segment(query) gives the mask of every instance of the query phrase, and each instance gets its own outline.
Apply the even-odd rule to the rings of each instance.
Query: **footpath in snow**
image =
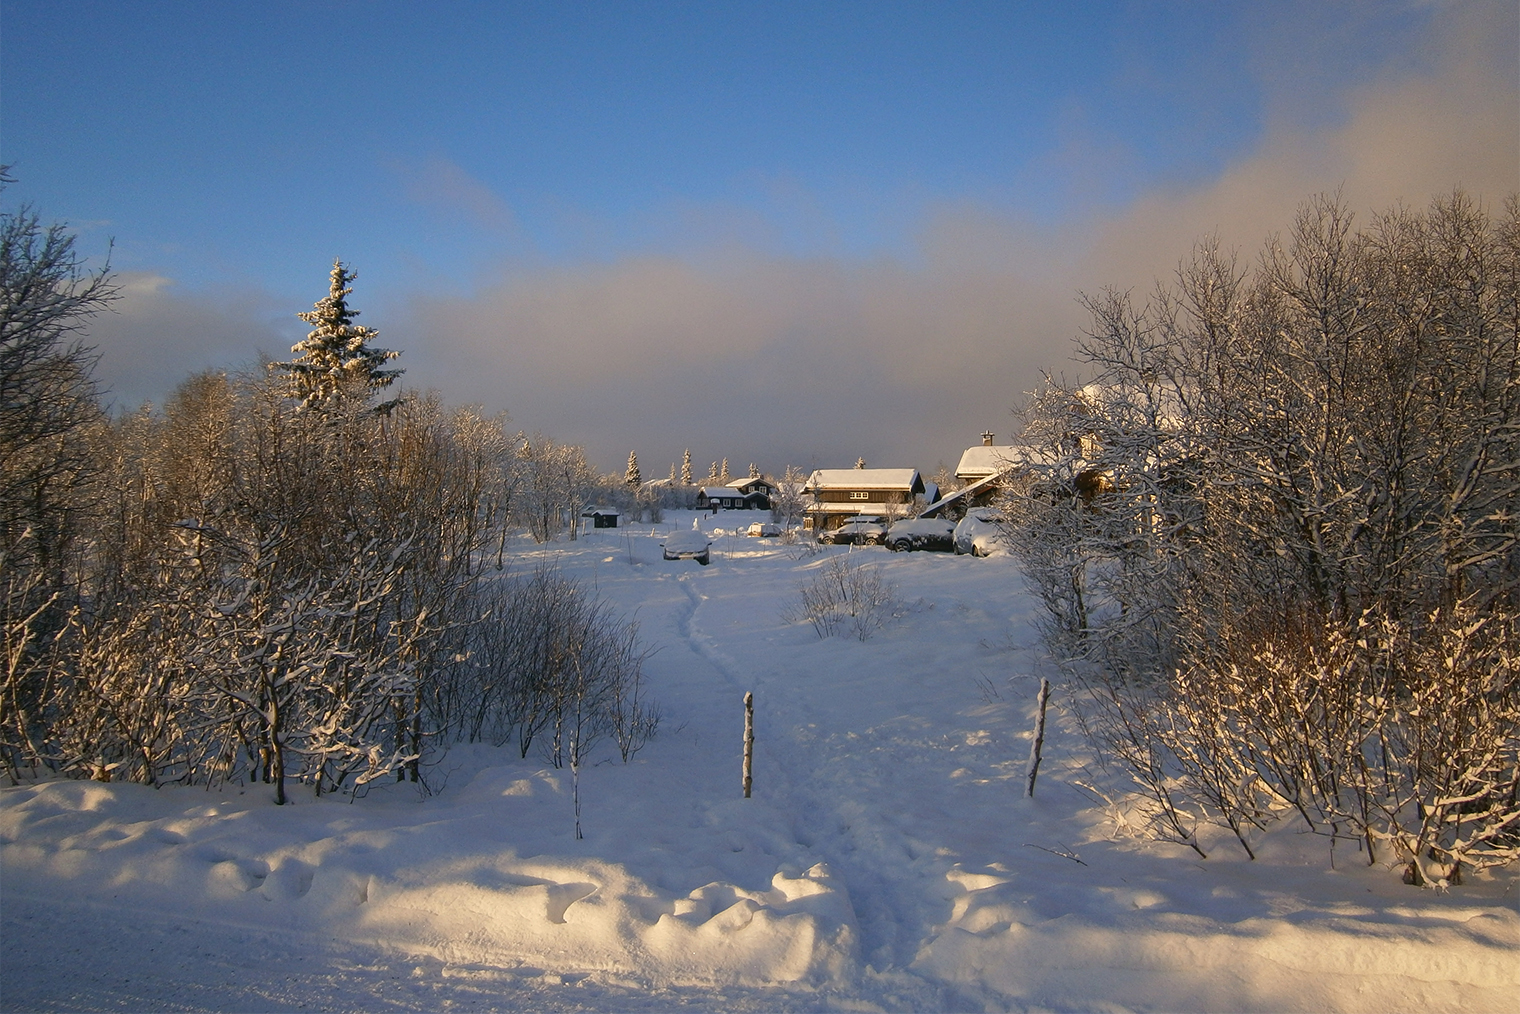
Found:
[[[850,557],[881,568],[906,605],[902,616],[864,643],[783,619],[798,586],[844,547],[811,554],[775,541],[720,535],[709,567],[661,559],[655,530],[641,526],[545,547],[519,546],[514,567],[550,560],[639,620],[662,718],[659,735],[625,765],[609,744],[582,771],[584,840],[575,840],[568,773],[507,746],[456,746],[427,776],[433,795],[389,784],[356,801],[294,793],[293,805],[276,808],[265,785],[202,790],[52,780],[0,792],[0,1010],[162,1009],[929,1010],[1514,1010],[1520,991],[1520,935],[1515,872],[1503,871],[1442,894],[1405,887],[1396,874],[1341,848],[1331,869],[1325,840],[1283,827],[1265,839],[1253,864],[1221,842],[1206,861],[1122,834],[1122,814],[1077,785],[1118,786],[1054,707],[1036,799],[1020,798],[1041,663],[1028,600],[1012,560],[854,549]],[[755,796],[740,798],[742,695],[756,698]],[[660,531],[693,520],[677,513]]]

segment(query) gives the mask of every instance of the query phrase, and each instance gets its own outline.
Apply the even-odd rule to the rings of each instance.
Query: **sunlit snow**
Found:
[[[299,793],[281,808],[262,784],[213,790],[74,781],[29,782],[0,794],[1,1004],[5,1009],[696,1009],[1466,1011],[1513,1009],[1520,992],[1516,875],[1501,870],[1444,893],[1413,888],[1343,844],[1332,858],[1325,840],[1284,825],[1262,840],[1253,864],[1221,837],[1206,859],[1125,833],[1121,775],[1095,759],[1055,692],[1036,797],[1020,798],[1040,676],[1056,675],[1042,660],[1015,560],[836,546],[818,551],[730,533],[745,526],[718,516],[668,512],[664,525],[590,531],[579,542],[517,547],[512,566],[525,569],[546,556],[638,620],[653,655],[646,668],[663,714],[659,734],[625,766],[608,743],[582,771],[584,841],[575,840],[569,774],[509,745],[459,745],[428,773],[429,797],[408,783],[379,785],[357,801]],[[782,619],[801,582],[834,554],[881,568],[903,602],[902,616],[867,639],[817,637],[810,624]],[[662,559],[660,539],[697,521],[713,539],[711,566]],[[742,799],[740,758],[744,692],[755,692],[754,798]]]

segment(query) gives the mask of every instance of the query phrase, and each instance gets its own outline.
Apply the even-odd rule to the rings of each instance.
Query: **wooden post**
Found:
[[[1025,791],[1023,795],[1027,798],[1033,798],[1037,774],[1040,763],[1044,736],[1047,704],[1050,691],[1049,680],[1042,677],[1038,700],[1038,713],[1035,731],[1028,762]]]
[[[753,728],[753,696],[752,692],[746,692],[744,699],[745,713],[744,745],[743,754],[743,793],[745,798],[751,798],[752,778],[752,762],[754,737]]]

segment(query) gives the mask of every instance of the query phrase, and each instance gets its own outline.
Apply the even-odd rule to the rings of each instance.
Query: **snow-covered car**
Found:
[[[987,556],[1000,546],[1002,516],[998,511],[988,508],[972,509],[954,528],[953,542],[955,553],[979,556]]]
[[[893,551],[904,551],[923,550],[950,552],[954,546],[955,524],[947,520],[936,518],[919,518],[895,522],[888,530],[885,540],[886,547]]]
[[[779,525],[771,523],[759,522],[754,522],[747,528],[747,535],[754,537],[777,537],[781,535],[781,529]]]
[[[845,544],[878,545],[884,540],[887,528],[883,518],[869,516],[858,516],[832,530],[826,531],[821,535],[819,541],[828,544]]]
[[[711,539],[699,530],[680,530],[672,532],[662,543],[664,560],[694,559],[700,564],[706,566],[710,561],[710,553]]]

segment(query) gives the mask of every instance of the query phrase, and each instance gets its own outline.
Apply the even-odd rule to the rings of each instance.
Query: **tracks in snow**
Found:
[[[860,934],[860,958],[878,973],[902,978],[909,991],[929,990],[938,995],[942,988],[907,970],[930,932],[948,917],[949,908],[941,893],[948,862],[935,844],[915,833],[916,810],[905,811],[894,787],[894,771],[923,752],[928,729],[912,722],[894,722],[858,733],[846,731],[856,715],[829,712],[808,689],[811,675],[746,671],[703,629],[701,614],[708,597],[699,589],[697,574],[683,574],[678,578],[687,601],[675,618],[676,631],[689,649],[734,690],[736,713],[738,694],[754,688],[757,698],[756,795],[776,800],[777,810],[794,815],[789,834],[800,848],[826,862],[849,893]]]

